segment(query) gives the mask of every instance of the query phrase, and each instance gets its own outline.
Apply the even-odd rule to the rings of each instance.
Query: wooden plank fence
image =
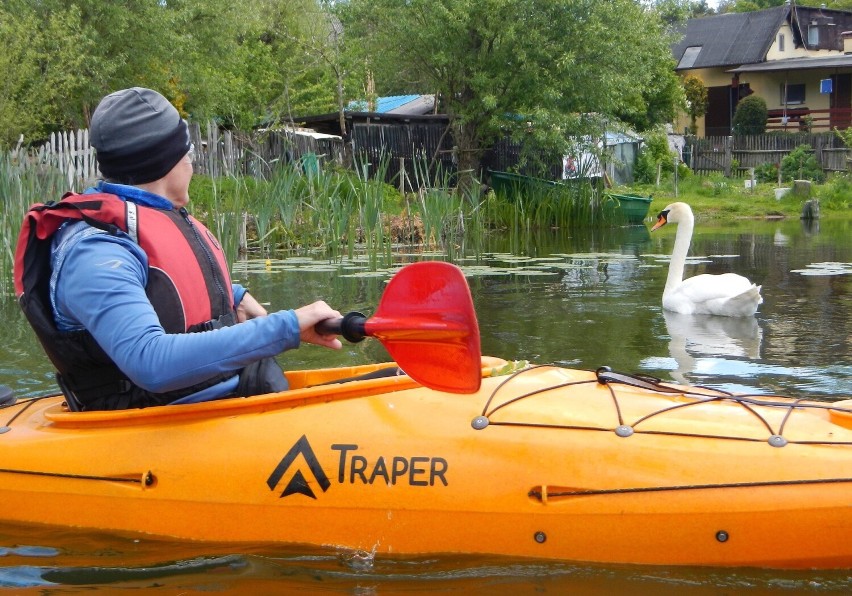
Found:
[[[780,165],[782,159],[798,146],[807,144],[811,147],[820,166],[827,172],[842,172],[848,170],[847,154],[849,150],[835,133],[795,133],[775,134],[740,136],[714,136],[701,138],[687,137],[684,152],[684,161],[695,172],[700,174],[721,173],[730,176],[743,176],[748,174],[750,169],[766,164]]]
[[[374,176],[382,167],[385,171],[385,181],[399,185],[403,192],[413,191],[419,186],[435,184],[435,176],[454,173],[456,168],[452,136],[444,123],[425,123],[414,121],[400,124],[374,123],[355,123],[352,128],[351,139],[351,149],[354,159],[353,168],[366,167],[370,176]]]
[[[428,169],[430,178],[438,172],[454,175],[456,166],[452,136],[444,124],[421,123],[391,124],[383,123],[355,124],[348,144],[336,136],[319,134],[305,129],[288,129],[257,131],[250,133],[220,129],[212,125],[203,128],[193,121],[190,125],[190,135],[196,151],[195,172],[213,176],[245,176],[266,177],[279,162],[320,168],[331,162],[350,168],[367,166],[371,177],[383,166],[388,183],[400,184],[401,190],[412,191]],[[796,147],[806,144],[812,147],[818,162],[827,173],[849,171],[849,150],[838,136],[832,133],[771,134],[740,136],[686,137],[683,159],[697,174],[722,173],[729,176],[746,176],[752,168],[768,163],[777,164]],[[31,153],[33,160],[60,168],[67,180],[69,189],[80,191],[93,183],[99,176],[94,150],[89,144],[88,130],[53,133],[49,140]],[[505,141],[496,144],[482,159],[483,169],[509,170],[519,161],[520,149],[513,143]]]

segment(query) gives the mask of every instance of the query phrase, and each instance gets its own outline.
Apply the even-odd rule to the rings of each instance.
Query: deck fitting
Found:
[[[490,423],[487,417],[483,416],[477,416],[472,420],[471,425],[474,429],[479,430],[486,428]]]
[[[634,432],[633,428],[627,425],[621,425],[615,428],[615,433],[617,436],[625,438],[631,436]]]
[[[780,448],[785,446],[789,443],[783,436],[777,435],[772,435],[768,440],[768,442],[771,446]]]

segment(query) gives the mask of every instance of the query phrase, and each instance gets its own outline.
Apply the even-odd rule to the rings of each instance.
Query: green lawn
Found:
[[[679,181],[676,194],[672,180],[665,180],[657,187],[653,185],[638,185],[631,187],[630,191],[654,197],[649,213],[655,215],[671,202],[682,201],[691,205],[697,219],[732,219],[737,218],[800,217],[806,198],[789,193],[780,199],[775,198],[776,183],[758,183],[755,189],[746,188],[744,180],[713,176],[707,177],[689,176]],[[811,197],[820,201],[820,217],[825,218],[852,218],[852,179],[838,174],[822,185],[814,184],[811,188]]]

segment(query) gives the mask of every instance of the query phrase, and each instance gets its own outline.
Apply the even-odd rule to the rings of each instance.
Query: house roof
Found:
[[[759,11],[740,13],[730,13],[687,20],[682,40],[672,47],[673,56],[678,62],[677,70],[733,66],[763,62],[776,34],[791,10],[791,6],[781,6]]]
[[[754,72],[765,72],[799,70],[812,70],[822,68],[848,68],[852,67],[852,55],[843,54],[819,57],[803,57],[772,61],[753,64],[746,64],[728,71],[733,73]]]

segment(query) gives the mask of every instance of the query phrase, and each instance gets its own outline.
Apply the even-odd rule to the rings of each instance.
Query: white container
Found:
[[[776,200],[779,200],[791,191],[791,188],[787,187],[783,188],[778,188],[774,189],[775,197]]]

